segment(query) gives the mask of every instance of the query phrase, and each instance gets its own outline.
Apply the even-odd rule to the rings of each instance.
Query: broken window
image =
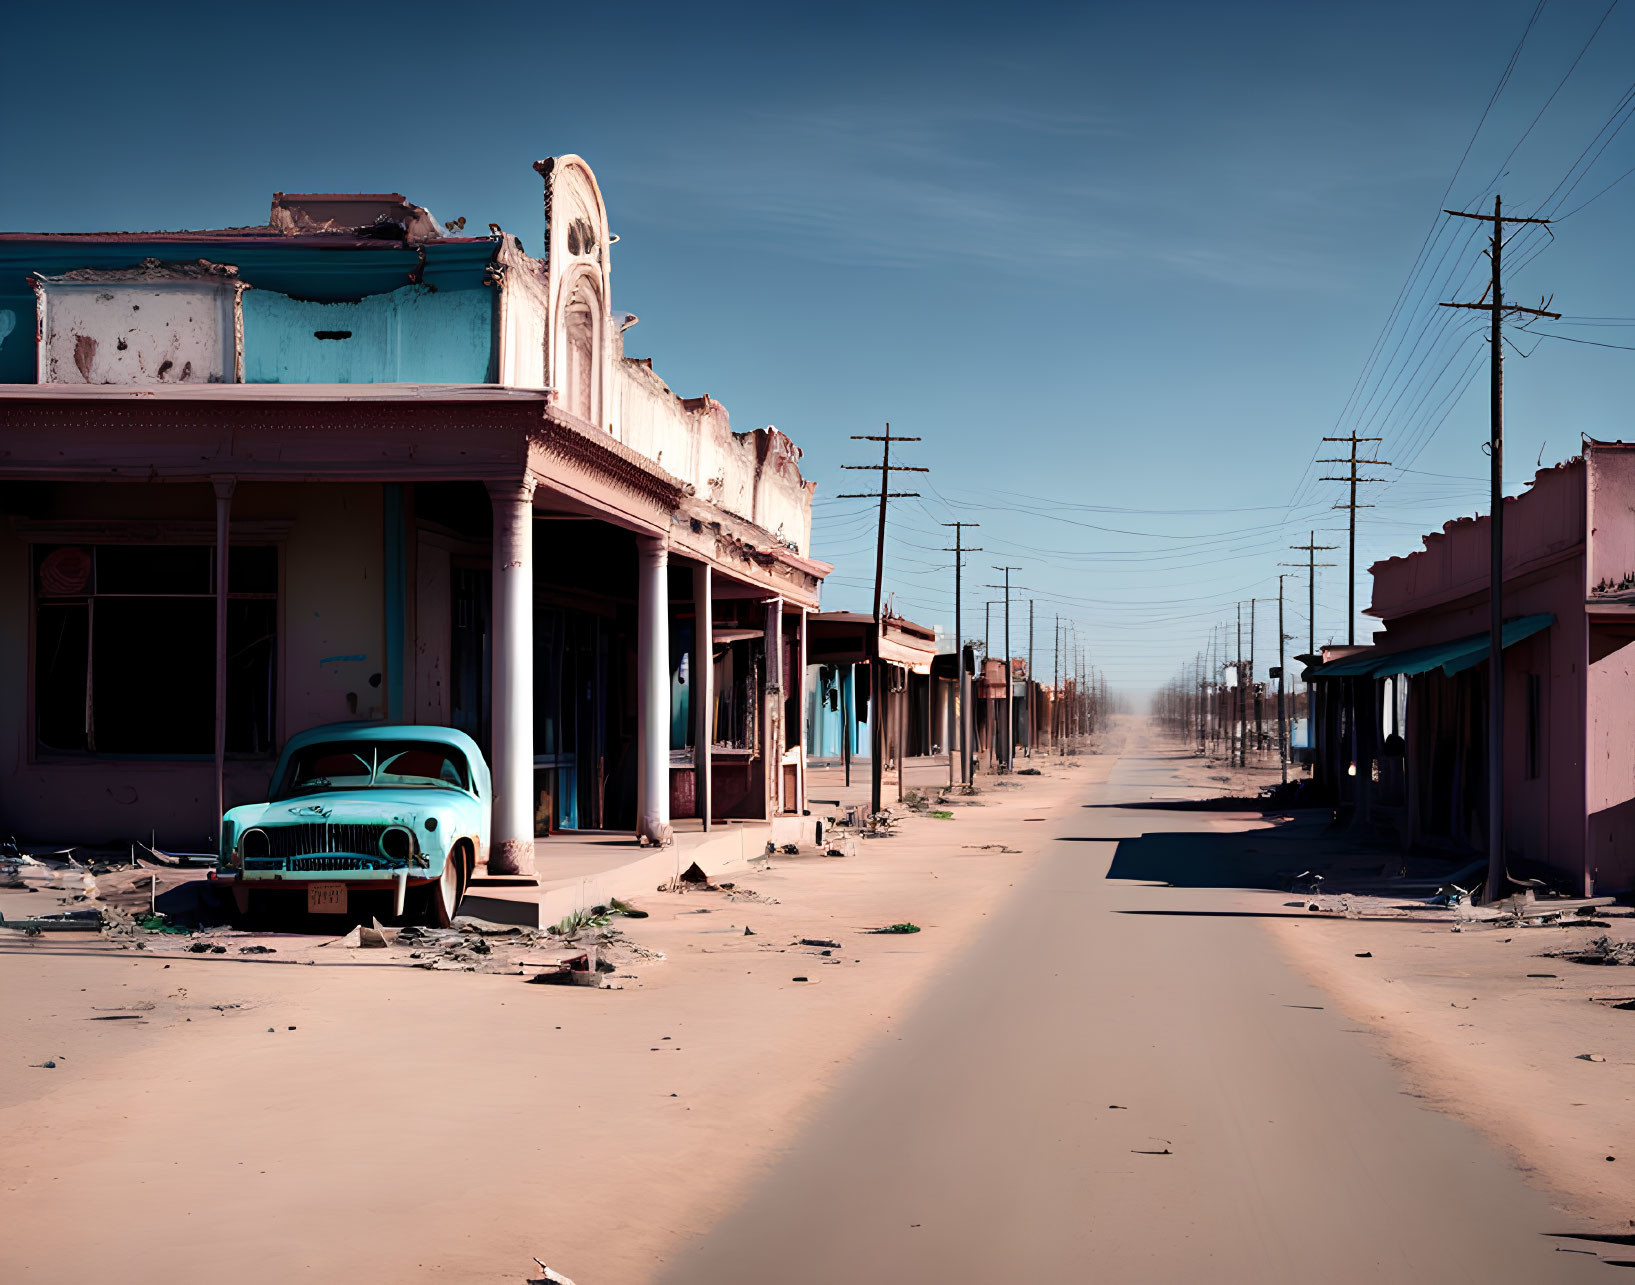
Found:
[[[757,720],[759,681],[763,644],[759,638],[753,638],[715,644],[714,649],[714,678],[715,699],[712,720],[712,743],[723,748],[753,751],[758,747]]]
[[[205,545],[40,545],[34,549],[35,627],[34,671],[36,740],[41,749],[55,752],[176,756],[209,755],[214,752],[215,686],[215,548]],[[278,565],[275,547],[234,547],[229,560],[226,651],[228,752],[263,755],[274,748]]]

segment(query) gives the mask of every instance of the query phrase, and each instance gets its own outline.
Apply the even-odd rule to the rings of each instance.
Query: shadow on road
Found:
[[[1296,876],[1309,869],[1313,846],[1319,842],[1325,818],[1308,824],[1288,823],[1278,827],[1231,833],[1205,832],[1154,832],[1119,840],[1106,877],[1110,879],[1157,883],[1186,888],[1246,888],[1287,890]]]
[[[1069,843],[1117,843],[1107,874],[1108,879],[1187,888],[1231,888],[1307,893],[1319,887],[1326,892],[1390,891],[1403,895],[1442,885],[1468,861],[1406,853],[1394,848],[1365,844],[1346,831],[1334,829],[1328,811],[1306,810],[1269,819],[1272,824],[1238,831],[1155,831],[1121,839],[1094,835],[1060,836],[1058,841]]]

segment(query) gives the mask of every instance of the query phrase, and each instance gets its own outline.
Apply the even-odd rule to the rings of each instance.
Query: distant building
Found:
[[[635,315],[610,311],[610,229],[597,182],[582,159],[565,155],[535,165],[544,183],[544,249],[536,259],[511,232],[460,236],[399,195],[275,195],[267,225],[192,233],[0,234],[0,829],[31,837],[96,843],[149,835],[193,846],[214,833],[221,805],[263,797],[274,752],[292,732],[338,720],[452,724],[474,735],[494,764],[496,870],[531,870],[535,837],[570,828],[630,830],[660,841],[674,815],[761,816],[801,805],[803,622],[830,567],[810,558],[811,494],[796,445],[773,427],[735,434],[719,402],[678,396],[624,345]]]
[[[1504,849],[1513,873],[1547,873],[1576,892],[1604,892],[1631,887],[1635,871],[1635,619],[1635,445],[1587,441],[1582,456],[1537,474],[1527,494],[1505,501],[1505,672]],[[1325,663],[1310,671],[1315,687],[1315,774],[1349,816],[1410,846],[1477,856],[1487,850],[1488,627],[1490,519],[1454,521],[1425,539],[1423,551],[1374,564],[1371,614],[1385,622],[1370,648],[1325,648]]]

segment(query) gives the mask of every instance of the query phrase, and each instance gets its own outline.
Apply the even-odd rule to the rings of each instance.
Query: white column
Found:
[[[767,742],[766,771],[772,775],[768,781],[767,796],[772,815],[783,812],[783,758],[785,749],[783,727],[784,689],[782,630],[783,599],[777,598],[767,602],[764,639],[765,673],[765,722]]]
[[[693,568],[693,595],[695,607],[695,640],[692,659],[692,718],[694,742],[695,790],[696,810],[705,831],[711,828],[712,801],[711,797],[713,717],[715,699],[713,677],[713,627],[712,572],[709,564],[699,563]]]
[[[534,874],[533,526],[533,479],[528,477],[519,482],[488,483],[493,512],[492,627],[492,770],[494,795],[488,868],[491,874]]]
[[[669,808],[670,694],[668,572],[668,549],[661,538],[637,536],[638,570],[637,755],[637,839],[654,844],[667,844],[671,839]]]

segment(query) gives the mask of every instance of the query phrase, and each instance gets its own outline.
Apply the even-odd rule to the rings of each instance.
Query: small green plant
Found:
[[[606,926],[610,918],[601,906],[589,910],[580,910],[571,913],[550,927],[549,932],[553,935],[567,938],[572,937],[587,928],[601,928]],[[605,912],[598,915],[598,909]]]
[[[920,927],[907,921],[869,930],[866,930],[873,934],[906,934],[917,933],[921,931]]]
[[[930,814],[934,819],[945,820],[950,820],[954,819],[954,813],[949,810],[933,810]]]

